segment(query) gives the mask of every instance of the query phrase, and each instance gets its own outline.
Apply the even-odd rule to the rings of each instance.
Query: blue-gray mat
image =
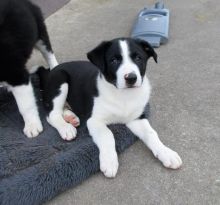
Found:
[[[73,141],[69,142],[63,141],[56,131],[46,123],[42,102],[38,101],[42,121],[43,119],[44,131],[37,138],[29,139],[22,133],[23,125],[23,121],[19,113],[16,105],[13,96],[5,90],[0,87],[0,205],[33,205],[41,204],[51,199],[60,193],[71,187],[75,186],[99,170],[98,150],[96,146],[89,135],[86,127],[81,125],[78,129],[78,137]],[[115,136],[116,142],[117,152],[120,153],[136,141],[136,137],[127,129],[122,125],[114,125],[110,127]],[[146,112],[149,113],[149,106]],[[39,93],[37,88],[35,92]]]

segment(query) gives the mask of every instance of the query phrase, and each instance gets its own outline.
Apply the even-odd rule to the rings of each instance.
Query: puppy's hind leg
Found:
[[[35,46],[42,54],[45,59],[47,62],[50,68],[51,69],[52,69],[58,65],[57,59],[56,58],[53,52],[49,37],[46,26],[44,21],[43,16],[39,8],[35,7],[33,7],[33,9],[34,13],[38,28],[38,40]]]
[[[69,141],[75,138],[77,133],[76,128],[72,126],[72,124],[66,122],[63,117],[63,112],[64,106],[68,92],[68,84],[66,83],[62,83],[59,89],[59,93],[56,97],[55,96],[51,102],[52,108],[48,115],[47,120],[54,128],[56,128],[59,133],[64,140],[68,140]]]
[[[36,44],[36,48],[40,51],[47,62],[50,68],[50,70],[57,66],[58,64],[57,60],[50,46],[48,45],[50,45],[49,41],[45,41],[40,39]]]
[[[73,112],[67,102],[66,102],[64,106],[63,115],[64,120],[69,123],[73,125],[74,127],[78,127],[80,124],[80,120],[74,112],[73,114]]]

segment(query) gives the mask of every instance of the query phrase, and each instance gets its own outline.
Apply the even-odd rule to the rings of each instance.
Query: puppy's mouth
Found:
[[[140,85],[127,85],[124,87],[117,87],[116,85],[117,89],[123,90],[128,89],[132,89],[139,88],[142,86]]]
[[[142,82],[131,84],[127,83],[126,82],[125,89],[128,88],[128,89],[135,88],[140,88],[142,85],[143,81],[140,81]]]
[[[126,89],[127,87],[128,89],[135,88],[139,88],[141,86],[133,85],[126,85],[128,86],[124,88]]]
[[[135,89],[136,87],[136,89],[141,87],[143,83],[143,81],[139,82],[137,82],[133,84],[126,83],[126,82],[122,85],[116,83],[115,87],[118,89],[122,90],[129,89]]]

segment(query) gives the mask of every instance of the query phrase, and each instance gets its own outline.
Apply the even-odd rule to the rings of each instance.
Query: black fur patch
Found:
[[[41,11],[39,8],[27,0],[0,0],[0,82],[4,81],[13,86],[25,84],[29,83],[29,75],[25,68],[26,63],[30,56],[35,45],[38,40],[42,40],[46,46],[48,50],[51,50],[51,47],[45,24],[44,23]]]

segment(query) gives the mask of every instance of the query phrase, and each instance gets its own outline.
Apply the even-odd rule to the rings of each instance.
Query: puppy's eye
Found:
[[[116,65],[120,63],[120,59],[115,57],[113,58],[112,58],[110,62],[111,62],[112,65]]]
[[[141,56],[140,56],[137,54],[135,54],[133,58],[136,62],[140,62],[142,60]]]

